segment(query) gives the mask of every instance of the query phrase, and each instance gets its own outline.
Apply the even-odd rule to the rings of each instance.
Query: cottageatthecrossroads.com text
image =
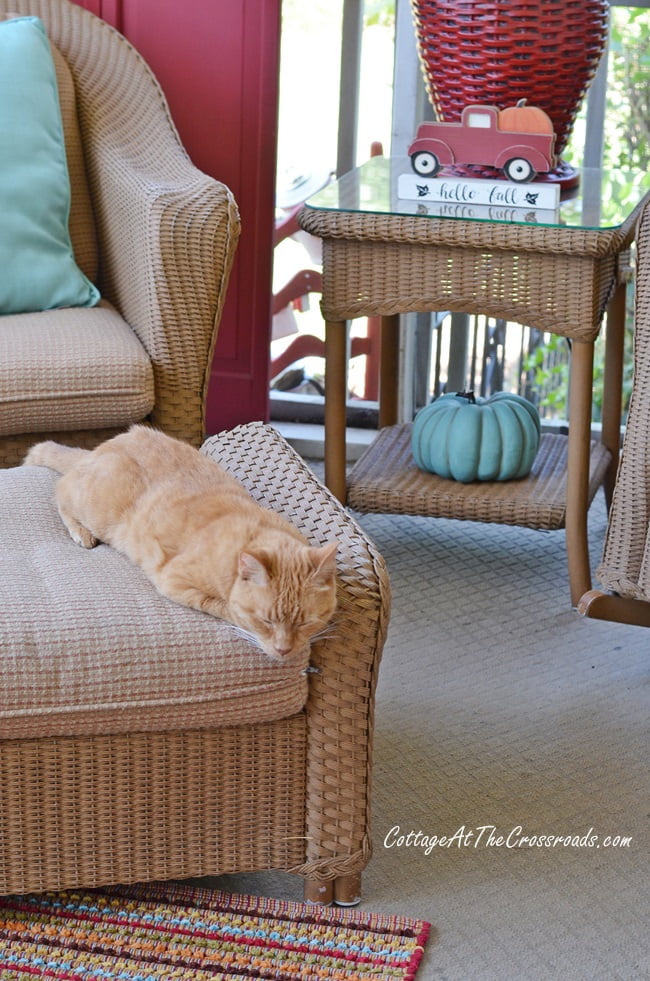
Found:
[[[555,849],[566,848],[629,848],[632,842],[632,836],[614,835],[602,836],[594,833],[594,829],[590,828],[586,833],[561,835],[547,834],[524,834],[523,827],[519,825],[506,832],[500,832],[495,825],[483,825],[469,830],[463,825],[450,835],[428,835],[420,831],[402,832],[400,826],[394,826],[386,835],[383,843],[385,848],[420,848],[427,857],[434,849],[469,848],[504,848],[508,849],[545,848]]]

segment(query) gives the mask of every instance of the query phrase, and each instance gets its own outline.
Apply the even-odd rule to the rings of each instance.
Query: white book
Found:
[[[480,205],[439,202],[430,200],[426,203],[420,200],[414,208],[414,201],[400,199],[397,203],[396,210],[403,214],[414,214],[470,220],[482,220],[496,222],[533,224],[558,224],[560,213],[559,209],[519,208],[497,205]]]
[[[404,200],[445,202],[449,204],[482,205],[528,209],[555,209],[559,207],[560,195],[560,185],[556,184],[536,182],[520,183],[505,180],[469,179],[453,176],[422,177],[415,174],[401,174],[398,179],[398,197]]]

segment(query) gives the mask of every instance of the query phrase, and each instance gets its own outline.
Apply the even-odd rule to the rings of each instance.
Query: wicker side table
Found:
[[[299,214],[300,225],[323,241],[323,281],[322,310],[326,325],[325,477],[328,487],[343,501],[359,511],[403,512],[550,528],[565,528],[571,600],[574,606],[591,585],[587,532],[587,509],[604,478],[608,497],[614,482],[619,445],[623,337],[625,313],[625,278],[623,274],[644,198],[650,191],[650,180],[641,185],[637,204],[621,207],[622,218],[594,223],[588,211],[558,217],[557,225],[478,218],[436,216],[415,203],[396,201],[395,180],[405,163],[377,157],[316,195]],[[572,339],[569,437],[544,437],[534,473],[526,480],[471,488],[417,471],[409,457],[407,426],[396,428],[399,314],[441,310],[486,314],[520,322]],[[380,316],[382,321],[379,438],[362,456],[346,481],[345,456],[347,369],[347,320],[361,316]],[[608,320],[602,441],[594,444],[590,438],[594,344],[606,309]]]

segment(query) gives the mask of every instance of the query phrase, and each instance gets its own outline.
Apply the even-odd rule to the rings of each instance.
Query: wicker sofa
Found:
[[[71,186],[70,234],[77,264],[102,293],[100,306],[0,316],[0,466],[17,465],[30,445],[45,437],[89,447],[145,418],[168,433],[200,445],[204,437],[204,407],[212,355],[239,230],[238,209],[228,188],[194,168],[181,144],[160,87],[142,58],[118,32],[89,12],[68,0],[0,0],[0,18],[34,14],[42,19],[53,47]]]
[[[0,510],[11,517],[0,523],[0,691],[0,894],[276,869],[294,872],[306,878],[305,896],[321,902],[357,900],[360,874],[370,857],[370,784],[375,686],[389,615],[389,587],[384,562],[364,533],[276,431],[258,422],[206,440],[203,451],[231,471],[263,505],[282,511],[315,544],[338,540],[338,609],[327,635],[315,641],[300,663],[277,665],[220,621],[160,597],[139,570],[107,545],[86,551],[73,543],[58,517],[53,492],[56,474],[42,467],[23,467],[0,470]]]

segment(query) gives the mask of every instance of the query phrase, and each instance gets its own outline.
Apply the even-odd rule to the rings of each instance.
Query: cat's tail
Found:
[[[73,466],[91,452],[85,449],[67,446],[51,441],[46,441],[34,445],[27,454],[23,462],[24,465],[44,466],[63,474],[70,470]]]

